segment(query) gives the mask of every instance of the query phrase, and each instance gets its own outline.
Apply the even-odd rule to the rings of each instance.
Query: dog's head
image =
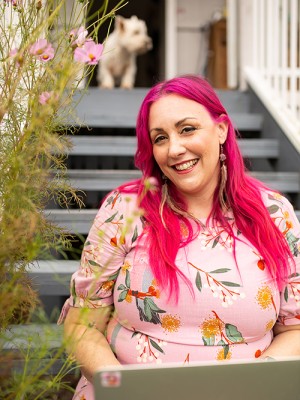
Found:
[[[144,21],[139,19],[135,15],[128,19],[120,16],[116,16],[115,21],[115,30],[118,36],[121,46],[125,48],[128,52],[136,54],[143,54],[152,49],[152,42],[151,38],[147,35],[147,29],[146,25]]]

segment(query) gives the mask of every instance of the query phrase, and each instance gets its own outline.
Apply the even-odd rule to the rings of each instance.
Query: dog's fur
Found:
[[[134,86],[137,67],[136,66],[136,59],[137,55],[143,54],[152,49],[152,41],[147,32],[147,28],[145,22],[134,16],[128,19],[124,18],[120,16],[116,16],[115,21],[115,26],[114,30],[108,37],[104,45],[104,53],[98,67],[98,73],[97,77],[98,85],[103,88],[112,88],[119,85],[122,88],[130,89]]]

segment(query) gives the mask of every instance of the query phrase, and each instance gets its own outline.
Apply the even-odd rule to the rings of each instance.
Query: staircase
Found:
[[[100,90],[96,88],[90,88],[79,104],[78,110],[78,116],[84,125],[79,134],[71,137],[74,145],[68,156],[68,176],[73,186],[86,192],[85,209],[48,209],[44,211],[51,221],[64,227],[74,234],[87,235],[102,198],[109,191],[128,180],[135,179],[141,176],[140,172],[134,168],[133,157],[136,149],[135,128],[135,122],[138,109],[148,89],[139,88],[129,91],[120,89],[108,90]],[[265,115],[259,112],[251,112],[251,97],[248,93],[235,91],[219,91],[218,95],[225,106],[236,128],[243,138],[238,140],[243,156],[247,160],[246,164],[253,175],[261,180],[271,187],[284,193],[292,202],[296,209],[300,209],[300,170],[278,171],[276,166],[281,154],[281,143],[279,138],[263,137],[263,130]],[[49,296],[68,296],[70,275],[78,268],[78,261],[70,260],[52,260],[50,261],[40,261],[30,274],[45,303],[49,303]],[[53,297],[49,308],[53,309]],[[297,215],[300,220],[300,210]],[[85,125],[92,129],[87,129]]]
[[[140,176],[140,172],[134,168],[133,157],[136,146],[134,129],[137,112],[147,89],[136,89],[129,91],[118,89],[108,91],[91,88],[81,101],[78,111],[78,116],[90,129],[82,127],[78,135],[72,136],[74,146],[68,156],[68,173],[73,186],[86,192],[85,209],[63,209],[51,208],[44,210],[49,220],[65,228],[71,233],[84,239],[88,233],[103,196],[120,184]],[[258,99],[254,98],[252,93],[224,91],[218,93],[235,126],[240,132],[243,138],[238,141],[242,153],[252,174],[270,186],[284,193],[294,204],[298,218],[300,219],[300,156],[280,133],[270,118],[259,105]],[[40,261],[33,266],[29,273],[35,288],[37,289],[46,311],[50,315],[55,307],[60,309],[69,292],[70,275],[79,267],[79,260],[67,260],[55,259]],[[9,328],[7,341],[3,344],[3,351],[13,351],[16,355],[12,365],[14,371],[23,371],[25,362],[19,356],[19,348],[31,347],[31,343],[46,343],[49,349],[42,362],[48,365],[52,353],[58,349],[62,341],[62,327],[55,324],[32,324],[28,325],[16,325]],[[62,358],[55,361],[51,369],[47,373],[57,374],[66,359],[62,353]],[[73,125],[77,121],[70,121]],[[4,372],[0,370],[0,376]]]

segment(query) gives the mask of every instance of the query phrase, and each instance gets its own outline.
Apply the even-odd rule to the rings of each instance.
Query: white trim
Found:
[[[251,87],[256,93],[270,113],[275,120],[282,129],[290,141],[298,152],[300,153],[300,121],[296,119],[296,115],[289,111],[280,100],[277,96],[273,96],[271,88],[267,84],[265,80],[261,78],[254,68],[246,67],[245,70],[245,74],[247,82],[249,83]]]
[[[236,88],[238,84],[238,69],[237,62],[238,58],[237,49],[238,44],[237,42],[238,38],[237,31],[237,0],[226,0],[226,6],[228,11],[227,24],[227,79],[229,88]]]
[[[165,44],[165,78],[168,79],[173,78],[177,73],[177,42],[178,44],[177,35],[177,0],[165,0],[165,39],[166,37]]]

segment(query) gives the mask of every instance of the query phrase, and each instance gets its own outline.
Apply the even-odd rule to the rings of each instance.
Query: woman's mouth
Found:
[[[179,171],[184,171],[189,169],[193,167],[198,161],[198,159],[193,159],[195,160],[188,161],[181,164],[174,165],[173,168]]]

